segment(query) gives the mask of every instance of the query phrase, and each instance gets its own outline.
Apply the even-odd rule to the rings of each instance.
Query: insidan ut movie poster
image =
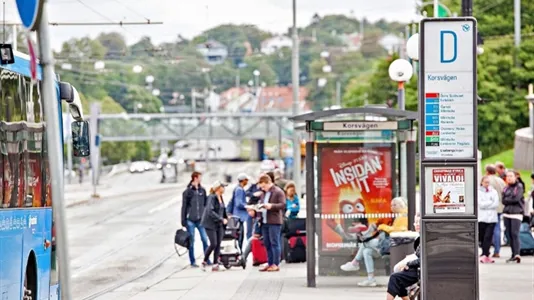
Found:
[[[321,252],[332,253],[340,252],[345,253],[354,250],[357,246],[357,235],[363,236],[374,233],[379,224],[388,224],[392,222],[391,201],[393,196],[392,179],[392,150],[391,146],[369,147],[347,146],[328,147],[320,147],[320,164],[318,170],[320,176],[319,180],[320,190],[319,207],[321,214]]]

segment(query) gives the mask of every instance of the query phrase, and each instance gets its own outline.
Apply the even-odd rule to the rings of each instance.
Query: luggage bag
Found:
[[[253,259],[253,266],[258,266],[262,264],[267,263],[267,252],[263,242],[263,240],[255,238],[251,240],[251,248]]]
[[[534,255],[534,238],[532,234],[530,229],[530,225],[527,223],[522,223],[520,229],[519,235],[520,245],[520,254],[521,256],[528,255]]]
[[[283,248],[285,252],[284,255],[286,263],[293,263],[306,262],[306,236],[295,236],[283,239],[284,246]]]

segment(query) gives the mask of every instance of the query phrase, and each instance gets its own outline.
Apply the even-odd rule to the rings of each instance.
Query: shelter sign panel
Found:
[[[424,49],[422,57],[422,83],[423,91],[421,91],[424,138],[422,146],[425,159],[436,160],[475,159],[476,149],[475,137],[476,133],[475,121],[476,117],[476,54],[473,47],[476,43],[476,25],[474,20],[459,20],[444,22],[424,22],[422,32]],[[439,51],[433,51],[436,47],[439,47]]]

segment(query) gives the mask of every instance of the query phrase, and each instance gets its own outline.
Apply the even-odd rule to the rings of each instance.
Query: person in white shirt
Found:
[[[479,239],[482,249],[482,255],[480,259],[480,263],[494,263],[494,260],[490,258],[490,249],[493,237],[494,229],[498,221],[498,214],[497,209],[499,205],[499,197],[498,193],[490,184],[490,176],[483,176],[478,191],[478,219]]]

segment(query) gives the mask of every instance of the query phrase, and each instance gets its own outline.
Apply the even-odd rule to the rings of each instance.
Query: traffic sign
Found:
[[[424,124],[423,129],[425,142],[422,146],[423,159],[436,160],[476,160],[477,135],[476,122],[477,115],[476,104],[476,67],[477,33],[476,20],[472,18],[441,18],[423,19],[421,23],[420,43],[422,54],[420,58],[421,78],[421,119]]]
[[[45,0],[16,0],[17,7],[21,21],[24,27],[32,31],[38,29],[39,23],[41,17],[43,6]]]

